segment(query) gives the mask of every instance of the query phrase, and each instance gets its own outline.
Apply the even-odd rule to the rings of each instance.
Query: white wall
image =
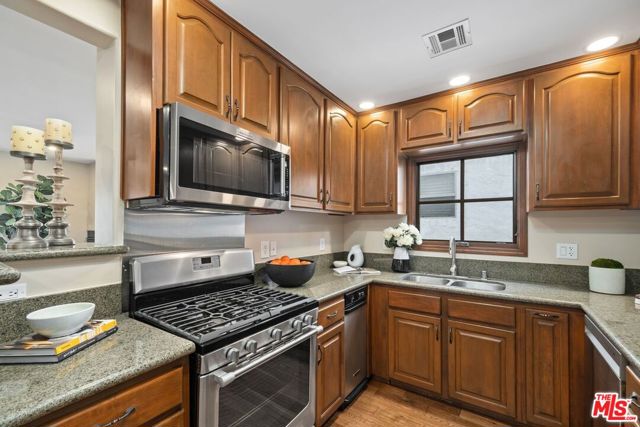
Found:
[[[275,215],[250,215],[246,217],[246,228],[245,246],[253,249],[256,262],[263,262],[267,260],[260,257],[260,245],[262,240],[275,240],[277,245],[277,256],[287,255],[293,257],[317,255],[342,251],[344,246],[344,217],[312,212],[298,212],[290,211]],[[325,250],[320,250],[320,238],[325,239]]]
[[[63,193],[68,201],[74,205],[67,208],[67,220],[70,224],[70,236],[78,242],[86,242],[87,229],[93,229],[94,196],[93,181],[94,168],[92,164],[64,161],[64,174],[71,179],[65,182]],[[8,152],[0,152],[0,188],[4,188],[10,182],[21,176],[23,167],[22,159],[10,156]],[[35,161],[34,169],[38,175],[49,175],[53,173],[54,160],[51,158],[45,161]]]
[[[508,257],[459,254],[459,258],[486,259],[521,262],[587,265],[595,258],[604,257],[617,259],[629,268],[640,268],[640,211],[604,210],[584,211],[537,212],[529,214],[528,227],[529,251],[528,257]],[[344,228],[344,249],[348,250],[353,244],[360,243],[366,252],[381,253],[392,252],[385,247],[381,232],[384,228],[406,220],[405,216],[393,215],[373,216],[358,215],[346,218]],[[578,243],[578,260],[568,260],[555,258],[555,243]],[[413,254],[419,256],[449,256],[440,252],[420,252],[414,251]]]

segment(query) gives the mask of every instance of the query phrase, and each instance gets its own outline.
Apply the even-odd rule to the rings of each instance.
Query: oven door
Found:
[[[200,377],[198,387],[197,418],[199,427],[308,427],[313,425],[315,420],[316,357],[317,333],[323,329],[317,326],[310,326],[304,329],[303,334],[251,360],[239,363],[231,368],[223,368]]]
[[[240,208],[246,210],[257,209],[285,210],[289,208],[289,147],[216,118],[181,104],[175,103],[164,106],[163,120],[169,122],[166,127],[169,147],[169,156],[164,156],[167,163],[162,170],[168,170],[168,196],[169,202],[185,205],[210,205]]]

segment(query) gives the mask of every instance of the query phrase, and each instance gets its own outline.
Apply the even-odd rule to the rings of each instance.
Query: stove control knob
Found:
[[[230,348],[232,349],[227,350],[226,355],[225,355],[227,360],[232,363],[237,363],[239,358],[240,353],[238,349],[234,348]]]
[[[245,350],[246,350],[250,353],[256,353],[257,351],[258,344],[256,340],[248,340],[245,344]]]
[[[282,331],[283,330],[275,328],[277,329],[273,329],[270,334],[271,338],[276,341],[280,341],[282,338]]]
[[[304,326],[302,321],[298,319],[294,319],[291,323],[292,328],[299,332],[301,332],[302,331]]]
[[[312,325],[314,320],[313,316],[308,314],[303,317],[303,323],[306,325]]]

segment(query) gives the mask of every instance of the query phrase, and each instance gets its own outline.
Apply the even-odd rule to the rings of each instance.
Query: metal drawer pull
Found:
[[[239,111],[239,104],[237,99],[238,98],[234,99],[234,105],[235,109],[234,113],[234,117],[233,119],[234,121],[238,119]]]
[[[226,109],[225,117],[227,117],[228,118],[231,112],[231,100],[229,95],[226,95],[225,98],[226,102],[226,106],[227,110]]]
[[[319,366],[321,362],[323,357],[322,347],[318,345],[317,348],[319,355],[319,357],[317,361],[317,363]]]
[[[356,377],[361,371],[361,369],[357,369],[352,375],[354,377]]]
[[[449,331],[449,343],[452,344],[453,342],[453,336],[452,329],[450,326]]]
[[[439,341],[439,328],[440,327],[436,326],[435,331],[435,337],[436,341]]]
[[[137,409],[134,407],[130,407],[126,409],[122,415],[116,418],[109,422],[101,424],[97,424],[94,426],[99,427],[107,427],[114,426],[118,424],[134,413]]]
[[[546,319],[558,319],[559,317],[558,315],[546,313],[535,313],[535,316],[540,317]]]
[[[631,404],[639,408],[640,408],[639,397],[639,396],[636,392],[632,392],[631,397],[630,395],[631,403]]]
[[[337,310],[333,312],[332,313],[327,315],[326,318],[329,319],[336,317],[338,313]]]

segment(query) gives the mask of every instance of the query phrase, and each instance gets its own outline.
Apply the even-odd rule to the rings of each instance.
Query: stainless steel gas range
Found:
[[[313,425],[315,416],[316,336],[323,328],[317,325],[318,303],[314,300],[255,285],[253,252],[248,249],[222,250],[174,253],[139,257],[130,260],[130,310],[133,317],[193,341],[197,349],[191,360],[191,395],[192,425],[200,427],[276,427],[293,426],[308,427]]]

